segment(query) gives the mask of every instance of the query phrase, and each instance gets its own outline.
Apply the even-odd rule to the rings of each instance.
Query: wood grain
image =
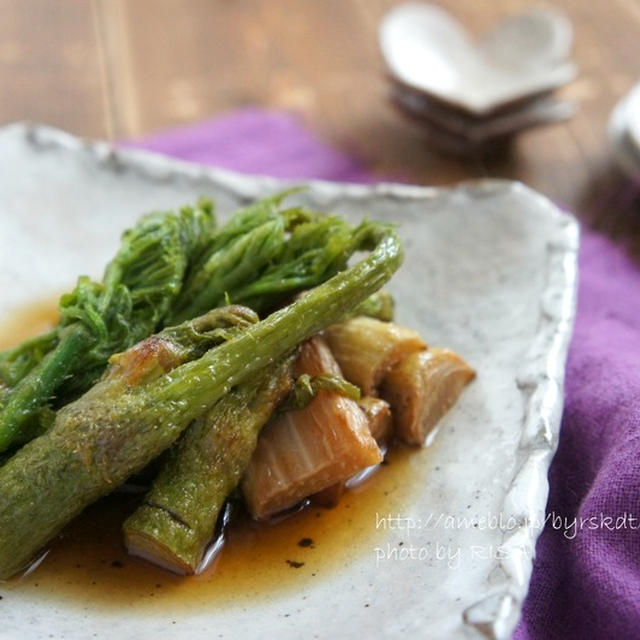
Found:
[[[29,118],[45,121],[82,135],[120,139],[195,120],[248,104],[293,110],[330,142],[357,155],[373,170],[383,175],[402,175],[420,184],[443,184],[487,175],[519,179],[581,213],[585,219],[617,236],[640,237],[640,224],[635,222],[639,198],[613,167],[606,139],[606,123],[612,107],[640,76],[640,56],[636,47],[640,30],[640,4],[635,0],[594,1],[564,0],[553,3],[568,14],[575,27],[574,57],[581,76],[561,93],[579,104],[579,113],[569,122],[521,134],[508,154],[487,161],[479,158],[451,159],[434,152],[416,124],[404,120],[389,104],[384,68],[377,46],[377,24],[396,0],[94,0],[88,3],[75,0],[0,0],[0,69],[5,87],[0,100],[0,122]],[[440,3],[465,23],[477,37],[503,17],[531,6],[527,0],[446,0]]]
[[[104,95],[99,52],[91,6],[87,3],[71,0],[52,2],[48,0],[0,0],[0,77],[3,81],[0,96],[0,122],[27,120],[46,122],[79,133],[92,136],[105,136],[110,134],[109,111]]]

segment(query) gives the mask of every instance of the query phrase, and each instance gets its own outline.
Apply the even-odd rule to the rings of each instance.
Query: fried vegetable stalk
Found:
[[[298,377],[294,385],[291,370],[291,357],[275,369],[271,367],[260,373],[258,378],[242,384],[228,393],[207,413],[190,426],[171,453],[143,503],[123,525],[125,544],[130,553],[179,574],[193,574],[199,571],[215,530],[219,515],[227,497],[236,487],[247,468],[256,446],[258,433],[277,408],[278,412],[306,407],[322,388],[359,400],[360,390],[338,375],[325,373],[314,377],[304,374]]]
[[[382,399],[370,396],[366,396],[356,401],[359,407],[366,417],[370,433],[379,446],[384,447],[391,438],[393,430],[393,421],[389,404]],[[314,504],[327,508],[336,507],[346,488],[346,479],[321,490],[309,497]]]
[[[349,259],[355,251],[365,248],[378,224],[366,221],[355,227],[338,217],[306,210],[298,207],[283,209],[281,203],[290,190],[259,201],[236,213],[217,231],[200,259],[190,271],[184,287],[175,304],[171,317],[172,321],[181,321],[223,304],[227,300],[248,306],[262,314],[272,311],[286,302],[297,292],[318,285],[346,267]]]
[[[425,349],[426,345],[417,332],[388,322],[383,322],[370,317],[358,316],[339,324],[333,325],[326,330],[325,337],[347,380],[359,386],[365,395],[376,395],[377,387],[386,373],[408,354]]]
[[[81,398],[60,410],[51,429],[22,448],[0,468],[0,578],[5,578],[20,570],[65,524],[91,503],[123,483],[171,445],[193,420],[204,414],[226,393],[265,367],[276,363],[303,341],[332,323],[338,322],[388,280],[402,262],[402,249],[397,237],[391,229],[380,228],[370,238],[373,250],[369,256],[315,289],[303,298],[234,335],[226,342],[208,351],[199,359],[183,364],[158,378],[127,386],[121,376],[108,375]]]
[[[389,403],[379,398],[370,396],[365,396],[358,401],[358,405],[365,414],[367,418],[370,432],[373,438],[379,443],[385,443],[391,438],[393,431],[393,419]]]
[[[466,385],[475,377],[475,372],[462,358],[452,351],[445,349],[434,348],[427,351],[410,354],[386,375],[381,391],[384,398],[390,403],[394,419],[395,435],[410,445],[423,445],[428,435],[442,417],[456,401]]]
[[[261,313],[270,311],[287,302],[297,293],[316,286],[347,267],[348,260],[357,251],[365,249],[370,245],[371,237],[379,233],[380,225],[366,220],[354,227],[339,217],[315,213],[305,212],[309,219],[296,225],[289,238],[284,251],[278,260],[272,262],[258,278],[235,291],[230,293],[230,298],[233,302],[246,305]]]
[[[395,302],[390,292],[385,290],[381,290],[372,295],[366,300],[355,310],[354,315],[359,316],[365,316],[385,322],[390,322],[394,320]]]
[[[147,383],[160,377],[178,366],[202,356],[211,348],[231,339],[245,328],[258,322],[258,317],[253,310],[239,305],[232,305],[215,309],[199,317],[176,326],[167,328],[155,335],[143,340],[124,352],[115,354],[109,360],[110,367],[105,377],[105,384],[112,382],[128,388]]]
[[[157,330],[167,314],[181,287],[190,260],[201,252],[209,239],[213,224],[212,210],[209,202],[195,208],[184,207],[179,213],[159,212],[143,217],[135,227],[125,232],[118,253],[107,267],[101,283],[92,282],[86,277],[80,277],[74,291],[61,297],[59,306],[60,318],[58,327],[43,336],[28,341],[0,355],[0,378],[10,389],[0,399],[0,452],[8,449],[14,442],[25,439],[21,433],[31,423],[32,430],[38,412],[54,397],[58,399],[76,397],[87,389],[100,377],[111,354],[125,349]]]
[[[269,367],[256,379],[243,383],[223,397],[211,410],[192,424],[173,450],[142,504],[125,522],[123,527],[126,546],[129,552],[177,573],[192,574],[197,572],[213,536],[220,512],[228,496],[236,487],[245,471],[255,447],[259,431],[269,418],[277,405],[292,388],[291,358],[274,368]]]
[[[256,450],[242,482],[242,488],[250,513],[257,518],[267,518],[334,484],[342,482],[357,472],[382,460],[381,453],[369,430],[366,416],[355,401],[335,391],[322,389],[305,408],[281,413],[261,431]],[[316,336],[303,345],[295,367],[295,373],[317,376],[327,373],[340,376],[340,369],[323,339]]]
[[[336,370],[332,372],[323,372],[313,376],[308,373],[303,373],[297,377],[292,390],[286,401],[280,404],[278,408],[278,412],[282,412],[303,409],[310,404],[321,390],[330,391],[337,393],[356,401],[360,401],[360,389],[344,379],[336,364]]]
[[[162,327],[189,319],[228,302],[246,304],[260,313],[270,312],[285,303],[298,291],[318,285],[345,268],[352,254],[370,244],[370,237],[378,232],[379,225],[366,221],[355,227],[340,218],[298,208],[281,209],[282,201],[289,191],[259,201],[238,212],[219,230],[214,231],[210,204],[204,203],[195,209],[185,208],[179,214],[159,213],[143,218],[134,229],[125,234],[121,249],[108,267],[101,285],[81,277],[75,291],[60,300],[60,325],[49,333],[26,342],[15,349],[0,354],[0,380],[12,389],[0,400],[0,452],[42,433],[41,422],[35,417],[40,408],[49,404],[57,409],[84,392],[102,373],[111,354],[123,350]],[[384,305],[375,312],[385,313]]]
[[[238,288],[257,279],[265,267],[280,257],[284,250],[285,233],[306,217],[297,209],[280,211],[279,206],[288,192],[284,192],[258,201],[234,214],[224,225],[217,230],[196,262],[189,271],[186,281],[171,311],[169,322],[174,323],[199,315],[207,310],[224,304]]]

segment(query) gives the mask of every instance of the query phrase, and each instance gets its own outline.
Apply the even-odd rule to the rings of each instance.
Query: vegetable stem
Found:
[[[256,378],[243,383],[219,400],[210,411],[193,423],[170,453],[169,457],[145,498],[143,503],[124,523],[125,544],[130,552],[177,573],[190,574],[198,572],[207,548],[213,537],[219,514],[228,496],[238,484],[247,467],[256,445],[258,433],[291,386],[291,359],[286,359],[277,368],[269,367]]]
[[[61,331],[59,341],[55,349],[47,354],[36,368],[32,369],[15,389],[10,389],[2,399],[0,418],[0,451],[4,451],[19,438],[20,430],[41,410],[43,402],[54,396],[56,390],[66,378],[72,365],[93,342],[91,335],[82,326],[72,325]]]
[[[189,262],[199,256],[210,237],[214,222],[211,202],[203,202],[196,208],[185,207],[178,212],[158,212],[142,217],[133,228],[125,231],[117,254],[107,266],[101,283],[93,282],[86,277],[80,277],[74,291],[62,296],[59,303],[60,319],[58,327],[45,336],[28,341],[0,356],[0,377],[11,389],[5,394],[0,410],[0,453],[25,438],[35,414],[54,399],[58,402],[75,398],[86,390],[100,377],[113,353],[124,350],[158,329],[180,291]]]
[[[63,526],[89,504],[114,489],[169,447],[192,421],[205,413],[235,385],[247,380],[256,372],[279,361],[299,344],[331,323],[337,322],[386,282],[402,262],[402,249],[396,234],[388,228],[381,228],[371,240],[376,246],[368,257],[314,289],[293,304],[250,326],[223,344],[207,352],[198,360],[184,364],[156,379],[137,385],[126,385],[120,378],[108,376],[79,399],[60,410],[51,430],[26,445],[0,468],[0,578],[6,578],[22,568]]]

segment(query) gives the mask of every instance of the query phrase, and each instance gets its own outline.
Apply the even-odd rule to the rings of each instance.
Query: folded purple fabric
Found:
[[[280,178],[314,178],[349,182],[370,183],[376,180],[351,158],[322,143],[300,125],[296,119],[287,113],[247,108],[217,118],[148,137],[127,144],[170,155],[183,160],[222,167],[246,173],[267,175]]]
[[[515,636],[519,640],[546,640],[552,638],[640,638],[640,385],[640,271],[623,250],[597,234],[585,231],[582,238],[578,313],[568,360],[565,409],[558,452],[551,466],[547,524],[539,540],[530,591]],[[292,178],[318,178],[343,181],[371,182],[374,178],[353,159],[326,146],[300,126],[296,119],[287,114],[247,109],[218,119],[152,137],[130,144],[191,161],[212,164],[240,171]]]
[[[565,392],[565,407],[558,450],[550,469],[550,494],[547,507],[547,524],[539,540],[530,590],[516,638],[523,640],[555,638],[640,638],[640,270],[621,248],[593,232],[584,232],[580,252],[580,279],[575,330],[568,357]]]

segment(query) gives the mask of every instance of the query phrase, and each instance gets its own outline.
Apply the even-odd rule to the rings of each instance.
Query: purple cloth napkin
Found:
[[[558,451],[549,470],[550,494],[547,507],[547,524],[539,540],[530,591],[516,636],[520,640],[534,640],[550,638],[640,638],[640,269],[621,249],[604,237],[585,230],[581,244],[577,318],[567,364],[565,391],[565,406]]]
[[[623,250],[597,234],[585,230],[582,237],[578,313],[568,360],[565,409],[558,452],[551,466],[547,524],[539,540],[529,595],[514,637],[520,640],[538,640],[554,638],[640,638],[640,357],[640,271]],[[212,164],[240,171],[292,178],[318,178],[343,181],[372,182],[372,176],[353,159],[326,146],[300,126],[294,116],[248,108],[211,121],[147,138],[132,145],[172,155],[184,160]]]
[[[126,144],[177,157],[183,160],[225,168],[246,173],[267,175],[280,178],[314,178],[346,182],[373,183],[375,179],[358,162],[324,144],[302,127],[295,118],[287,113],[248,108],[217,118],[152,136]]]

